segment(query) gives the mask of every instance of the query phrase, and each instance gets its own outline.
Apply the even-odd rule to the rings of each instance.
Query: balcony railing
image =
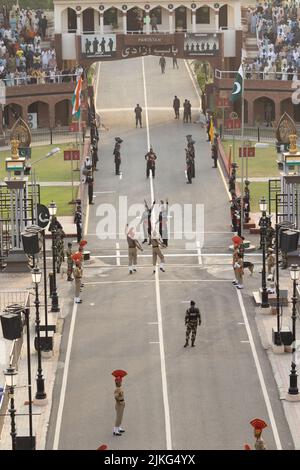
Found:
[[[245,80],[262,80],[285,81],[290,81],[292,82],[299,79],[298,76],[299,74],[297,73],[295,78],[295,72],[286,73],[288,72],[276,72],[250,71],[244,70]],[[236,71],[223,71],[215,68],[215,78],[220,79],[234,79],[238,72]]]
[[[44,76],[37,76],[27,75],[23,77],[11,77],[0,80],[0,86],[2,81],[6,87],[18,86],[31,85],[63,83],[73,82],[77,81],[78,74],[59,74],[53,75],[47,74]]]

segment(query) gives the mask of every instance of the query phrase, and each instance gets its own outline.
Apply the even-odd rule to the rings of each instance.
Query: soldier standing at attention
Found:
[[[250,423],[252,425],[254,429],[254,436],[256,440],[254,446],[256,451],[257,450],[267,450],[266,444],[265,443],[261,436],[262,432],[262,431],[267,425],[263,420],[256,418],[257,419],[253,419]]]
[[[113,429],[113,436],[121,436],[125,431],[121,426],[122,421],[125,407],[124,393],[121,387],[122,385],[122,379],[127,373],[121,370],[117,370],[112,373],[115,377],[116,388],[114,392],[115,405],[116,415],[115,425]]]
[[[67,281],[73,281],[73,277],[72,277],[74,262],[72,258],[73,254],[72,248],[72,244],[70,241],[68,244],[68,247],[66,251],[67,263]]]
[[[173,107],[175,114],[175,119],[179,119],[180,100],[179,99],[175,94],[173,102]]]
[[[139,104],[137,104],[134,110],[135,114],[136,124],[136,129],[139,123],[140,127],[141,129],[142,127],[142,109]]]
[[[237,283],[235,284],[238,289],[243,289],[243,283],[244,265],[242,255],[238,252],[237,256],[237,260],[234,265],[234,270]]]
[[[191,333],[191,346],[194,347],[195,345],[195,340],[197,332],[197,328],[198,324],[201,325],[201,317],[199,309],[195,307],[195,302],[191,300],[190,304],[190,308],[186,311],[185,320],[185,325],[187,326],[186,335],[186,341],[183,347],[187,347],[189,343],[189,338]]]
[[[162,74],[166,73],[165,72],[166,62],[166,60],[163,53],[159,60],[159,66],[160,64]]]
[[[274,273],[275,261],[274,251],[272,248],[268,248],[267,257],[267,266],[268,280],[272,280],[273,278]]]
[[[77,242],[79,243],[82,237],[82,220],[81,205],[77,205],[76,211],[74,217],[74,223],[76,224],[77,232]]]
[[[160,270],[165,273],[164,264],[164,256],[160,249],[160,247],[165,247],[160,238],[154,230],[151,239],[152,250],[153,266],[153,271],[154,275],[156,271],[157,257],[159,257],[160,261]]]
[[[143,250],[139,242],[135,237],[135,233],[133,228],[128,229],[128,223],[125,228],[125,234],[127,238],[128,248],[128,257],[129,263],[128,261],[129,269],[129,274],[133,274],[132,273],[137,271],[136,267],[137,265],[137,249],[141,250],[139,251],[143,251]]]
[[[152,146],[151,146],[149,151],[145,156],[146,162],[147,160],[146,173],[146,177],[149,178],[150,170],[152,170],[152,177],[155,178],[155,169],[156,161],[157,157],[152,148]]]
[[[188,149],[185,149],[186,153],[186,168],[187,180],[188,178],[187,184],[192,184],[193,166],[193,160]]]
[[[81,261],[82,257],[81,253],[75,253],[72,257],[72,259],[75,263],[75,268],[73,269],[73,273],[75,281],[75,295],[74,302],[77,303],[82,303],[82,301],[80,298],[80,293],[82,276],[82,272]]]
[[[115,173],[116,175],[120,175],[121,156],[120,154],[121,144],[123,141],[121,138],[117,137],[116,136],[115,141],[116,141],[113,153],[114,157],[115,167]]]

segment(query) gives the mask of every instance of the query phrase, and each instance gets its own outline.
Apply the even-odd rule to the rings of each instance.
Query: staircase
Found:
[[[257,40],[256,33],[251,33],[248,26],[247,15],[247,8],[242,8],[241,12],[242,18],[243,41],[243,56],[245,60],[245,62],[251,62],[258,57],[259,51],[257,43]]]

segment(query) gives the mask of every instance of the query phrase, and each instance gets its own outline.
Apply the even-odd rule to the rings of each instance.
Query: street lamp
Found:
[[[55,218],[57,210],[57,207],[54,201],[52,201],[49,206],[49,211],[51,218],[50,227],[52,238],[52,252],[53,274],[53,285],[51,298],[52,300],[51,312],[59,312],[60,310],[58,302],[58,299],[56,283],[56,233]]]
[[[12,439],[12,450],[16,450],[16,438],[17,436],[15,418],[16,410],[14,406],[14,389],[16,385],[17,372],[15,368],[10,365],[4,372],[6,385],[8,389],[9,394],[10,404],[9,412],[11,420],[11,430],[10,434]]]
[[[261,197],[259,205],[262,216],[260,222],[261,237],[261,241],[263,252],[262,251],[263,256],[262,279],[262,295],[261,308],[267,308],[269,307],[267,287],[266,284],[266,238],[267,222],[268,220],[266,215],[267,205],[266,201],[264,197]]]
[[[37,377],[36,381],[37,385],[37,391],[35,396],[36,400],[45,400],[47,396],[45,390],[45,388],[42,368],[41,353],[40,329],[40,325],[39,304],[40,306],[39,298],[38,287],[41,280],[41,271],[36,266],[32,271],[32,280],[35,286],[35,301],[36,317],[35,322],[36,326],[37,342],[38,364]]]
[[[297,297],[296,292],[297,281],[299,280],[299,276],[300,270],[298,264],[292,264],[290,270],[290,275],[293,282],[292,310],[292,333],[293,337],[292,350],[292,359],[289,385],[288,394],[294,396],[299,394],[297,383],[297,376],[295,360],[295,355],[296,349],[295,345],[296,341],[296,319],[297,315],[296,308]]]

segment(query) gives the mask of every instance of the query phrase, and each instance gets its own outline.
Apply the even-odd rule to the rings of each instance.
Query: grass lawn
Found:
[[[35,165],[32,165],[32,168],[35,169],[37,181],[71,181],[71,161],[64,161],[63,156],[63,150],[69,148],[69,144],[59,144],[57,145],[37,146],[32,148],[32,155],[31,160],[32,164],[37,160],[43,157],[51,150],[56,147],[60,147],[61,151],[47,159],[42,160]],[[2,179],[6,176],[5,165],[5,159],[11,155],[10,150],[0,151],[0,179]],[[73,172],[75,182],[79,180],[79,171],[77,172]],[[74,169],[77,165],[77,162],[73,162]]]
[[[251,182],[249,187],[250,191],[251,203],[251,212],[254,213],[260,212],[259,206],[259,202],[262,196],[266,196],[265,197],[268,203],[268,182]]]
[[[274,143],[270,143],[268,148],[255,148],[255,157],[248,158],[248,177],[266,177],[279,176],[276,160],[278,159]],[[241,158],[238,157],[238,148],[242,145],[241,141],[235,140],[235,160],[239,166],[237,173],[237,177],[241,177]],[[228,155],[230,145],[232,145],[232,140],[227,139],[222,142],[227,155]],[[245,174],[245,159],[244,160],[244,176]],[[252,143],[255,145],[255,142]]]
[[[69,187],[64,187],[60,186],[54,187],[40,187],[41,193],[41,204],[48,206],[53,199],[57,205],[57,216],[68,216],[73,214],[74,204],[68,204],[72,197],[72,190],[71,186]],[[77,190],[78,192],[78,187],[74,187],[74,198],[76,198]]]

